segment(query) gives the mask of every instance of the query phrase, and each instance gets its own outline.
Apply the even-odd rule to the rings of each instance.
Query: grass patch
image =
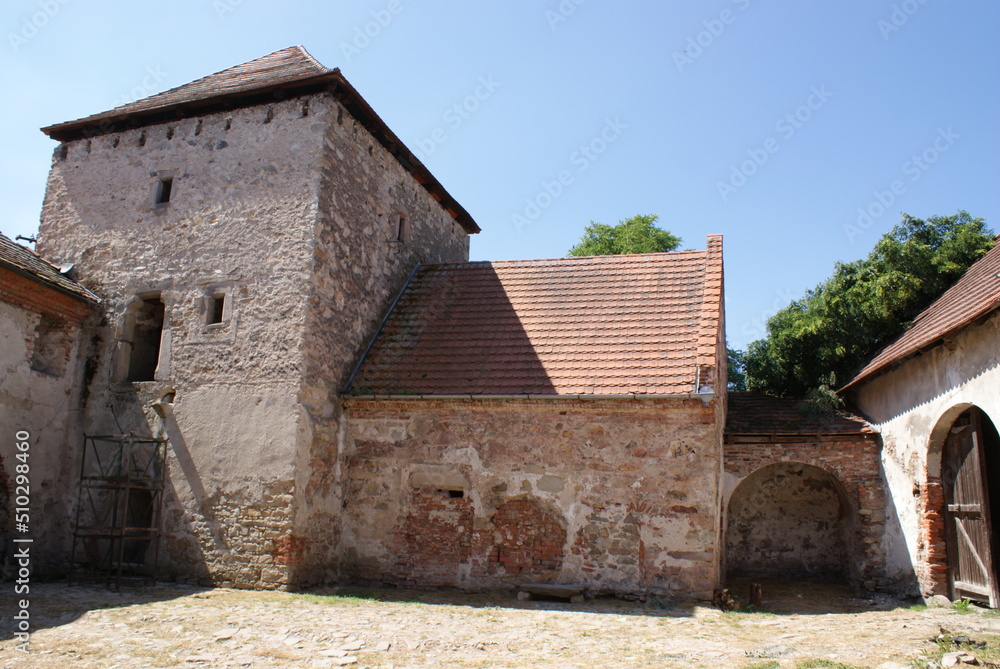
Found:
[[[330,604],[353,605],[357,606],[369,604],[375,602],[384,601],[384,599],[372,590],[364,589],[345,589],[333,594],[316,594],[306,593],[293,595],[291,601],[312,603],[319,604]]]
[[[780,669],[780,663],[775,660],[768,660],[770,661],[757,662],[751,665],[747,665],[744,669]]]
[[[962,599],[952,603],[952,609],[957,613],[964,615],[973,613],[975,610],[970,600],[966,599]]]
[[[814,659],[812,660],[808,660],[797,665],[797,669],[862,669],[856,665],[838,662],[825,659]]]
[[[950,633],[938,635],[930,649],[924,651],[924,656],[915,662],[915,666],[921,668],[932,666],[940,666],[940,661],[945,654],[958,651],[963,651],[976,658],[982,665],[985,660],[995,664],[1000,658],[1000,635],[979,635],[973,636],[960,633]]]

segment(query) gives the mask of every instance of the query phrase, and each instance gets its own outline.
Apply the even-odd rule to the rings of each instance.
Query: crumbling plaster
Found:
[[[888,497],[894,505],[894,522],[888,524],[884,542],[889,578],[903,580],[916,574],[922,594],[945,594],[946,584],[930,573],[927,557],[932,546],[927,545],[926,520],[921,501],[926,495],[928,486],[939,486],[941,449],[946,432],[959,414],[971,406],[977,406],[987,414],[996,426],[1000,423],[1000,317],[996,312],[984,322],[968,326],[946,341],[853,389],[850,394],[855,403],[880,432],[884,443],[882,463]]]
[[[82,373],[79,360],[80,330],[78,324],[72,325],[65,368],[59,377],[31,369],[32,353],[36,344],[36,328],[41,314],[0,301],[0,423],[6,431],[0,445],[4,473],[0,473],[0,484],[9,486],[6,499],[13,503],[17,496],[16,484],[17,466],[26,464],[29,483],[29,535],[32,539],[32,568],[39,573],[59,573],[65,569],[64,556],[69,547],[70,520],[73,506],[70,490],[75,490],[76,471],[73,460],[65,457],[66,444],[78,441],[80,432],[79,389],[77,382]],[[0,537],[10,537],[15,532],[13,508],[5,508],[0,519]],[[16,436],[24,430],[28,433],[28,451],[22,451],[16,447],[22,441]],[[27,457],[19,460],[18,453],[26,453]],[[7,549],[4,560],[13,553]]]
[[[164,511],[163,573],[194,581],[250,586],[332,581],[336,576],[339,493],[336,446],[340,413],[335,382],[345,380],[379,318],[417,261],[467,260],[467,235],[330,94],[322,94],[73,140],[56,148],[42,212],[38,250],[54,262],[74,263],[78,277],[104,299],[104,322],[88,332],[87,359],[93,370],[83,428],[88,433],[166,434],[170,440],[168,487]],[[130,345],[127,323],[129,305],[154,294],[167,308],[158,366],[154,381],[122,383]],[[206,323],[210,295],[227,294],[224,322]],[[174,179],[169,204],[155,204],[156,182],[167,175]],[[395,217],[410,219],[410,242],[396,242]]]
[[[532,578],[585,584],[594,592],[650,592],[708,597],[717,581],[717,467],[721,454],[721,435],[715,428],[716,400],[706,405],[697,399],[635,400],[404,400],[347,399],[349,419],[343,454],[346,477],[344,495],[343,569],[346,576],[362,580],[409,583],[408,575],[425,567],[401,549],[405,538],[425,531],[409,510],[423,490],[462,490],[463,496],[453,504],[470,504],[471,547],[463,559],[454,558],[447,584],[474,590]],[[510,573],[493,558],[504,545],[493,520],[499,507],[518,498],[530,500],[567,528],[557,568]]]

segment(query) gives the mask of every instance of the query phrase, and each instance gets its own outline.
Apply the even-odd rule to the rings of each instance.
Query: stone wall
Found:
[[[56,150],[42,214],[39,248],[51,260],[74,263],[81,281],[104,299],[105,321],[87,333],[88,397],[85,431],[100,434],[127,432],[168,436],[170,444],[161,574],[187,580],[245,586],[327,582],[337,578],[340,494],[337,442],[341,409],[336,396],[384,312],[417,261],[464,261],[468,253],[467,234],[329,93],[315,95],[66,142]],[[129,382],[130,360],[141,349],[137,323],[143,322],[144,299],[163,306],[163,328],[154,379]],[[169,203],[156,203],[164,179],[171,179]]]
[[[306,319],[307,337],[303,351],[305,362],[301,398],[309,420],[310,434],[298,452],[296,486],[299,491],[295,538],[303,547],[293,578],[298,583],[326,583],[337,579],[339,548],[339,515],[342,502],[337,440],[342,415],[339,394],[387,311],[417,263],[462,262],[468,261],[469,235],[404,168],[400,163],[336,102],[327,98],[325,116],[330,119],[325,131],[312,280]]]
[[[727,436],[725,447],[724,503],[727,515],[727,571],[741,574],[766,576],[784,574],[836,577],[842,576],[871,588],[888,586],[882,540],[885,529],[886,502],[879,467],[879,441],[875,435],[848,435],[844,436],[760,438]],[[829,551],[835,550],[838,565],[830,561]]]
[[[40,225],[39,251],[56,262],[74,262],[81,281],[104,299],[105,322],[88,335],[96,339],[86,353],[94,372],[84,427],[89,434],[164,434],[170,438],[168,492],[165,500],[161,568],[164,575],[229,584],[284,581],[287,567],[274,563],[268,544],[291,530],[292,501],[274,492],[294,489],[294,456],[308,424],[297,398],[302,374],[307,295],[313,266],[313,235],[318,212],[319,172],[324,150],[325,107],[299,99],[65,142],[55,152]],[[143,297],[155,296],[166,309],[154,381],[126,382],[135,337],[130,327]],[[250,509],[267,510],[253,529],[261,541],[245,542],[238,527]],[[225,303],[221,323],[210,323],[210,299],[222,295]],[[155,203],[158,182],[173,178],[169,203]]]
[[[947,560],[942,512],[943,498],[941,487],[941,451],[946,433],[959,415],[972,406],[980,407],[996,426],[1000,423],[1000,313],[995,313],[983,322],[968,326],[951,339],[852,390],[851,398],[881,434],[884,444],[882,463],[891,508],[885,541],[889,575],[910,590],[927,595],[948,593]]]
[[[32,569],[38,574],[59,574],[65,571],[65,557],[70,545],[70,524],[76,471],[73,459],[66,457],[67,449],[82,443],[79,380],[83,374],[78,352],[81,346],[81,326],[90,309],[86,304],[0,268],[0,424],[3,434],[0,444],[0,566],[4,575],[11,574],[12,536],[31,537]],[[29,478],[29,532],[15,532],[14,500],[25,492],[17,489],[18,465]],[[28,451],[22,451],[16,444],[28,442]]]
[[[717,582],[718,473],[721,455],[721,434],[716,428],[716,399],[706,405],[699,399],[653,400],[526,400],[515,399],[425,400],[377,400],[354,398],[345,400],[348,419],[341,465],[345,474],[342,572],[346,578],[410,585],[444,585],[474,590],[500,587],[526,580],[585,584],[594,592],[647,592],[708,597]]]

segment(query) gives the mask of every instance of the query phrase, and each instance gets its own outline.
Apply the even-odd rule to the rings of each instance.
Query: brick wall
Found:
[[[345,473],[341,571],[345,578],[416,585],[446,584],[467,589],[502,587],[528,578],[551,582],[580,582],[596,592],[642,592],[708,596],[717,582],[717,483],[721,449],[715,424],[715,407],[696,400],[631,401],[523,400],[345,400],[348,426],[341,466]]]
[[[46,286],[37,281],[28,278],[0,266],[0,299],[10,304],[38,313],[69,321],[77,326],[91,313],[93,305]]]
[[[946,526],[944,515],[944,495],[941,477],[927,476],[925,483],[920,488],[919,508],[920,512],[919,520],[920,528],[917,551],[918,561],[918,577],[926,594],[934,594],[949,595],[949,570],[947,548]]]
[[[838,483],[847,505],[848,519],[853,527],[847,560],[855,568],[851,578],[870,587],[885,586],[885,558],[882,540],[885,529],[886,506],[880,469],[880,441],[874,435],[858,435],[831,437],[804,437],[800,442],[792,437],[781,437],[782,441],[772,440],[766,438],[734,437],[727,435],[724,451],[724,467],[730,481],[730,490],[756,471],[773,464],[793,462],[816,467],[830,474]]]

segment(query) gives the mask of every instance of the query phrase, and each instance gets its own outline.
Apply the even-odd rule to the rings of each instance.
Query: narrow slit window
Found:
[[[225,294],[212,296],[209,300],[208,309],[208,318],[207,323],[208,325],[221,324],[223,321],[225,301]]]
[[[402,242],[409,242],[410,230],[409,221],[405,215],[400,215],[398,219],[397,228],[397,241]]]
[[[167,177],[159,180],[156,186],[155,199],[155,204],[160,205],[168,203],[170,200],[172,189],[173,177]]]

